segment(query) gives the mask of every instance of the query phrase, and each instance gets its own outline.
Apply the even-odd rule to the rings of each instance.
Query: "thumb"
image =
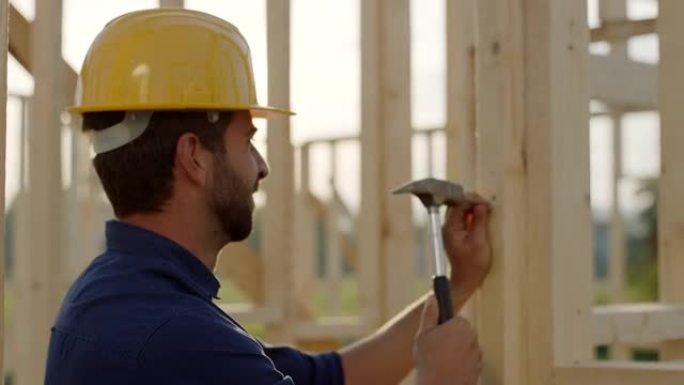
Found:
[[[438,320],[439,312],[436,299],[434,294],[430,294],[424,304],[421,318],[417,335],[421,335],[438,325]]]

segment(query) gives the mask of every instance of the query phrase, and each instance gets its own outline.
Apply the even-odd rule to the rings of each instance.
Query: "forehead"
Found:
[[[234,112],[229,124],[228,133],[241,134],[250,133],[254,128],[252,121],[252,117],[249,111],[240,110]]]

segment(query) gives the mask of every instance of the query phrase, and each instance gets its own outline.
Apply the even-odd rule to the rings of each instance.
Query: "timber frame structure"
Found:
[[[627,20],[625,0],[599,0],[601,25],[593,30],[587,27],[587,2],[563,0],[446,0],[447,47],[447,116],[445,128],[423,131],[419,135],[445,135],[447,146],[447,177],[483,194],[495,204],[491,233],[495,255],[492,273],[466,311],[477,327],[485,356],[482,385],[632,385],[641,384],[680,385],[684,381],[684,297],[684,207],[677,198],[684,196],[683,150],[684,138],[684,78],[678,73],[684,66],[684,0],[659,0],[659,18],[651,20]],[[354,219],[335,194],[331,202],[321,202],[310,189],[310,143],[292,146],[288,118],[270,121],[267,145],[272,174],[265,186],[267,198],[260,255],[244,243],[224,249],[218,273],[229,277],[251,303],[221,305],[242,322],[264,324],[269,342],[294,343],[310,349],[336,348],[341,338],[357,338],[373,330],[415,298],[403,277],[413,276],[415,241],[409,199],[390,199],[389,189],[411,178],[411,141],[418,133],[411,128],[409,0],[361,0],[361,137],[326,139],[333,154],[340,143],[354,141],[361,147],[361,210]],[[17,317],[14,328],[3,333],[0,316],[0,343],[12,353],[6,358],[0,348],[0,373],[9,366],[16,375],[14,385],[42,383],[48,331],[68,283],[97,251],[97,229],[102,218],[96,178],[88,167],[88,144],[72,134],[72,188],[62,189],[60,116],[75,86],[76,74],[61,57],[62,0],[36,0],[36,19],[30,22],[6,0],[0,0],[0,101],[7,103],[7,54],[11,54],[35,78],[35,91],[29,103],[42,107],[28,110],[31,124],[26,135],[27,187],[19,200],[15,238]],[[659,182],[659,254],[660,304],[592,306],[592,223],[589,190],[589,100],[604,101],[614,122],[615,178],[619,178],[621,116],[631,111],[659,111],[661,119],[661,174]],[[290,106],[290,0],[267,0],[269,105]],[[337,292],[345,264],[355,271],[359,292],[359,317],[316,317],[308,296],[318,288]],[[611,290],[618,303],[624,283],[624,237],[619,210],[614,202],[611,232]],[[635,344],[657,345],[664,362],[594,361],[594,346],[613,345],[619,357],[626,358],[625,346]],[[660,38],[660,63],[654,66],[628,59],[625,42],[632,36],[655,33]],[[325,283],[316,277],[313,226],[323,222],[328,239]],[[612,51],[606,56],[589,55],[589,43],[607,41]],[[0,111],[0,161],[4,162],[6,111]],[[338,221],[348,219],[357,230],[355,239],[339,230]],[[0,304],[4,297],[4,263],[0,263]],[[160,0],[160,6],[184,6],[184,0]],[[0,207],[4,208],[4,168],[0,180]],[[330,305],[339,311],[339,297]]]

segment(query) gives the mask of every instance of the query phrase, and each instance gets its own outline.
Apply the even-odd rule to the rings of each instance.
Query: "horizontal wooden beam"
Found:
[[[611,106],[619,107],[624,110],[653,110],[658,108],[658,82],[657,67],[650,64],[632,61],[617,57],[592,55],[590,59],[591,89],[591,98],[600,100]]]
[[[618,343],[641,345],[642,344],[651,344],[680,339],[684,339],[684,306],[680,305],[654,304],[628,304],[597,307],[593,309],[593,340],[595,345],[610,345]]]
[[[254,305],[246,303],[217,303],[218,307],[235,319],[241,324],[247,324],[256,323],[263,324],[281,321],[283,312],[276,308]]]
[[[684,383],[684,364],[666,363],[650,364],[626,362],[610,362],[612,363],[598,364],[600,363],[575,367],[563,367],[555,368],[554,373],[554,385],[575,385],[584,384],[617,385],[640,385],[647,384],[670,385],[680,385]]]
[[[311,340],[325,339],[333,337],[342,338],[360,338],[364,336],[368,333],[368,329],[358,317],[331,317],[313,321],[301,322],[297,324],[295,332],[298,339]]]
[[[591,29],[590,42],[605,41],[623,41],[635,36],[656,33],[656,19],[647,19],[643,20],[628,20],[605,22],[599,27]]]
[[[368,334],[368,329],[358,317],[329,317],[316,320],[301,320],[294,325],[295,331],[295,335],[298,340],[320,340],[334,338],[360,338]],[[273,323],[282,321],[282,311],[276,308],[260,306],[244,303],[219,303],[218,307],[242,324],[248,324],[255,323],[262,324]]]
[[[264,270],[263,261],[260,256],[255,254],[253,250],[245,243],[240,242],[238,243],[231,243],[222,249],[219,254],[218,263],[214,272],[220,276],[230,279],[252,303],[262,304],[264,300],[263,283],[263,272]]]
[[[16,9],[14,5],[10,4],[9,18],[10,22],[9,47],[9,52],[27,71],[31,72],[32,68],[30,64],[30,51],[31,25],[29,21]]]
[[[10,18],[9,49],[10,54],[30,73],[33,74],[34,67],[31,58],[31,37],[33,29],[32,23],[21,14],[14,6],[10,4],[10,9],[9,14]],[[69,92],[74,92],[78,76],[74,69],[62,59],[60,64],[64,73],[65,89]]]

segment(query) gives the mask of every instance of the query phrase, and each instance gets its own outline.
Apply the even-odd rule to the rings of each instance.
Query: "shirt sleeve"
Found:
[[[274,363],[276,368],[282,373],[291,377],[297,385],[344,385],[344,377],[340,355],[334,352],[318,354],[313,354],[305,353],[289,347],[265,347],[265,353]]]
[[[147,341],[140,355],[138,368],[140,383],[175,385],[241,385],[245,384],[264,385],[294,385],[293,379],[277,370],[272,360],[267,356],[259,343],[240,329],[220,319],[198,313],[184,313],[176,316],[159,327]]]

